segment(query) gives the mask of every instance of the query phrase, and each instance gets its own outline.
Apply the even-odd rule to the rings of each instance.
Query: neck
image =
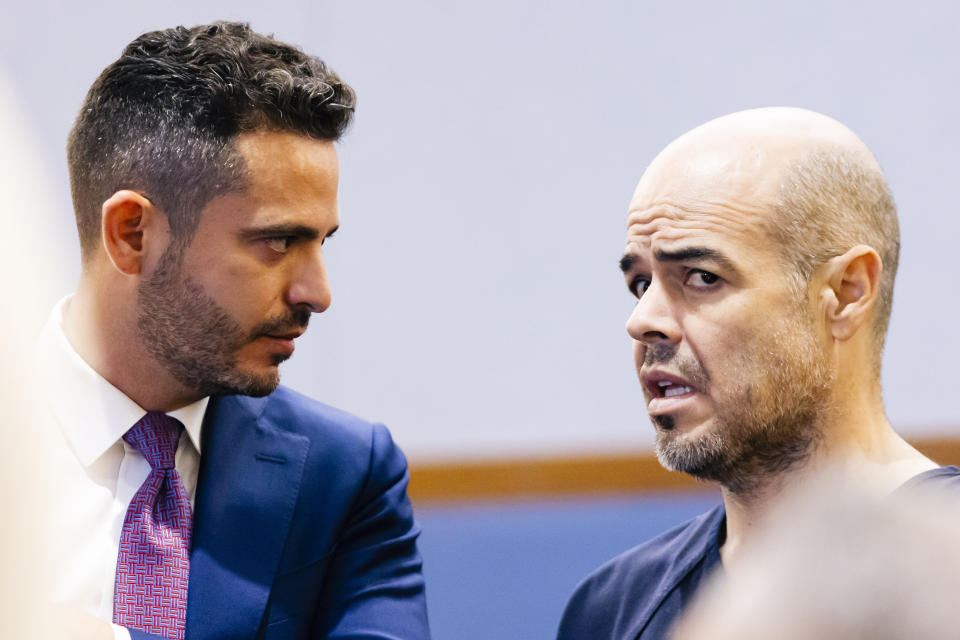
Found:
[[[850,388],[843,389],[846,398],[835,398],[827,405],[833,408],[822,420],[822,437],[814,444],[806,457],[783,472],[759,479],[745,492],[737,492],[725,487],[721,488],[726,511],[726,535],[721,554],[725,567],[735,564],[738,550],[749,541],[753,532],[771,507],[787,493],[793,492],[829,471],[849,480],[875,495],[886,495],[914,476],[939,466],[911,446],[894,431],[884,414],[879,382],[862,386],[862,391]]]
[[[161,364],[151,357],[144,346],[137,330],[136,283],[131,281],[112,282],[112,286],[97,286],[92,283],[105,280],[101,274],[96,276],[85,269],[76,292],[64,312],[63,323],[64,334],[75,350],[98,374],[144,409],[168,412],[190,404],[201,397],[172,378]]]

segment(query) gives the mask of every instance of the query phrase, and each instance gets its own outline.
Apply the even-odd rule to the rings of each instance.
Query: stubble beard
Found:
[[[265,373],[255,373],[242,370],[237,364],[237,355],[241,348],[258,337],[270,333],[282,333],[294,328],[306,328],[310,312],[298,310],[284,317],[268,320],[247,331],[208,295],[200,284],[182,272],[182,248],[172,244],[161,258],[154,274],[141,285],[138,294],[138,333],[148,353],[179,383],[202,396],[236,394],[260,397],[272,393],[279,384],[279,371],[275,368]],[[278,366],[287,356],[276,355],[273,364]]]
[[[657,425],[656,452],[662,466],[705,480],[717,482],[732,493],[745,496],[766,485],[770,480],[807,459],[821,441],[823,416],[827,410],[832,378],[814,335],[810,320],[802,311],[797,310],[783,320],[783,326],[772,332],[752,349],[741,351],[736,362],[722,368],[728,377],[736,376],[737,383],[721,397],[713,397],[715,413],[707,429],[695,435],[674,432],[672,415],[653,417]],[[701,364],[691,357],[648,349],[646,356],[652,363],[668,361],[699,389],[709,393],[712,384]]]

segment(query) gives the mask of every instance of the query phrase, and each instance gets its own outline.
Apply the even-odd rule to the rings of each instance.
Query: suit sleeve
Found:
[[[428,640],[430,636],[427,619],[422,562],[416,543],[420,530],[413,518],[412,508],[406,492],[409,477],[405,458],[383,425],[375,425],[372,432],[372,446],[366,480],[337,542],[318,609],[322,638],[341,640]]]

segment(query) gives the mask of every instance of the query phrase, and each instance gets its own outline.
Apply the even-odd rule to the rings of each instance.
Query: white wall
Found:
[[[65,137],[87,87],[128,41],[145,30],[222,18],[241,19],[325,58],[360,94],[356,125],[342,143],[342,229],[328,249],[335,305],[315,322],[283,374],[286,384],[388,425],[414,460],[647,449],[652,439],[623,326],[632,305],[615,265],[622,249],[626,204],[640,173],[661,147],[682,132],[715,116],[756,105],[795,105],[826,112],[855,129],[884,165],[901,209],[903,252],[885,368],[887,408],[893,422],[910,436],[940,434],[960,423],[953,395],[960,344],[956,322],[960,306],[953,256],[960,231],[955,192],[960,128],[957,117],[960,6],[946,0],[909,3],[845,2],[526,2],[518,0],[475,2],[211,2],[122,3],[114,0],[99,3],[37,2],[6,9],[0,55],[23,99],[38,146],[55,181],[61,234],[42,245],[78,263],[63,155]]]

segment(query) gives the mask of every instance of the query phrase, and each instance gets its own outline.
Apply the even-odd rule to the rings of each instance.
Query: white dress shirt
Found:
[[[112,621],[114,584],[120,536],[126,511],[134,495],[150,473],[150,465],[138,451],[125,442],[121,437],[147,412],[100,375],[75,351],[62,330],[62,317],[71,300],[69,296],[57,304],[39,337],[36,365],[43,391],[44,411],[51,420],[50,459],[55,475],[51,484],[52,504],[51,513],[52,547],[50,556],[54,601],[75,606],[107,622]],[[205,398],[168,414],[182,422],[187,435],[180,438],[174,463],[193,505],[195,498],[200,458],[200,434],[202,420],[209,398]],[[126,628],[114,625],[115,639],[130,640]]]

